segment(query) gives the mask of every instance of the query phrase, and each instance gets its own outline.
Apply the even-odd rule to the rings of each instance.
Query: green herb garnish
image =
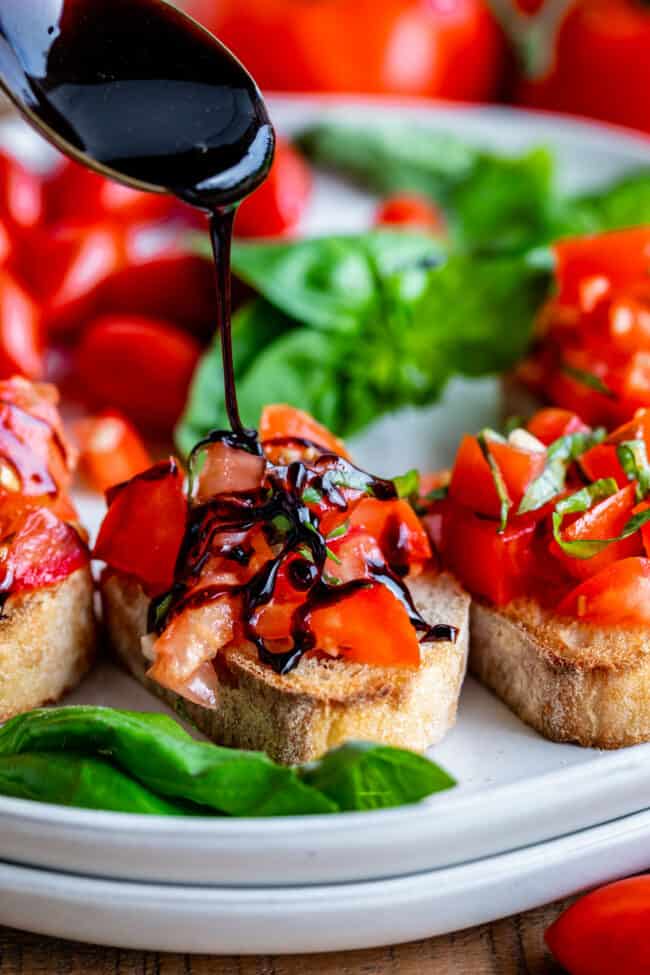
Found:
[[[615,398],[616,395],[598,376],[591,372],[577,368],[568,363],[564,362],[561,365],[561,371],[580,384],[610,398]]]

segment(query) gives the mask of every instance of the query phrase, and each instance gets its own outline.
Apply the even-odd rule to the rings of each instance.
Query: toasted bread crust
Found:
[[[640,629],[600,628],[547,612],[534,602],[521,600],[501,610],[474,601],[471,610],[471,637],[470,670],[524,721],[549,739],[560,742],[574,742],[586,747],[614,749],[650,740],[650,642],[646,631]]]
[[[427,576],[413,582],[412,591],[419,609],[429,621],[450,623],[460,630],[456,641],[423,645],[423,663],[418,670],[370,667],[335,659],[328,661],[304,659],[292,673],[281,677],[259,662],[254,646],[246,645],[218,653],[217,661],[220,689],[219,707],[212,711],[184,700],[145,677],[147,665],[139,643],[146,630],[147,599],[138,584],[124,576],[110,573],[101,583],[104,617],[113,647],[124,664],[141,683],[172,706],[176,706],[213,741],[231,746],[266,751],[274,760],[291,765],[311,760],[347,740],[357,739],[377,741],[421,751],[441,739],[455,721],[459,693],[465,673],[469,638],[469,598],[450,575]]]
[[[89,568],[85,567],[76,571],[60,583],[10,597],[6,602],[0,622],[0,721],[17,714],[56,701],[68,690],[75,686],[88,669],[92,661],[96,640],[96,628],[93,606],[94,588]]]

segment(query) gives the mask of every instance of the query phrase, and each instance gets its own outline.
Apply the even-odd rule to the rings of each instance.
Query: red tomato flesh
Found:
[[[583,621],[602,626],[646,626],[650,624],[650,560],[642,557],[632,557],[614,563],[588,579],[567,595],[558,606],[558,613],[574,616]]]
[[[263,445],[269,441],[295,438],[299,441],[304,440],[317,445],[327,452],[333,453],[349,461],[350,457],[343,442],[307,413],[303,411],[285,404],[275,404],[264,407],[259,426],[259,435]]]
[[[534,436],[547,446],[562,437],[581,432],[588,432],[590,428],[584,423],[576,413],[563,409],[553,407],[539,410],[527,425],[527,430]]]
[[[418,228],[439,235],[445,234],[446,226],[444,217],[439,209],[425,197],[412,194],[397,194],[383,200],[377,210],[374,221],[376,226],[397,226]]]
[[[267,179],[240,206],[236,215],[234,233],[241,237],[275,237],[285,235],[296,229],[308,205],[312,188],[312,180],[309,166],[293,147],[283,139],[278,139],[273,163]]]
[[[478,513],[495,518],[500,518],[501,503],[490,467],[476,438],[466,435],[461,442],[450,480],[449,495],[452,500]],[[520,449],[510,444],[489,439],[487,445],[490,453],[500,471],[509,497],[512,503],[512,511],[516,510],[528,487],[544,470],[546,459],[545,452]]]
[[[27,512],[8,545],[2,563],[2,568],[11,582],[11,592],[18,592],[36,589],[57,583],[88,563],[89,555],[88,550],[75,529],[62,521],[50,510],[42,508]]]
[[[139,435],[126,418],[116,411],[107,411],[80,421],[75,425],[75,434],[80,448],[79,469],[92,489],[104,494],[111,486],[125,482],[150,467],[152,463],[149,453]]]

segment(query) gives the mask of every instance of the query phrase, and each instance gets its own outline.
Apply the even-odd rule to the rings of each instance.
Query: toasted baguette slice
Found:
[[[520,600],[501,610],[473,601],[471,612],[471,637],[470,668],[480,681],[495,692],[520,718],[547,738],[560,742],[574,742],[587,747],[614,749],[650,740],[650,641],[646,629],[603,628],[552,614],[530,600]]]
[[[454,723],[460,689],[465,673],[468,648],[469,598],[449,575],[427,576],[417,579],[411,586],[417,606],[427,621],[454,624],[459,630],[457,641],[423,644],[423,662],[418,670],[374,667],[337,660],[304,659],[289,675],[280,676],[259,662],[255,648],[249,644],[218,653],[217,662],[220,687],[219,708],[211,710],[183,700],[146,677],[147,662],[141,651],[141,638],[145,635],[148,601],[138,584],[119,574],[110,574],[101,583],[104,618],[114,650],[134,676],[168,704],[180,705],[183,713],[213,741],[230,746],[264,751],[275,760],[290,765],[311,760],[347,740],[370,740],[421,751],[439,740]]]
[[[59,583],[33,591],[9,596],[0,619],[0,720],[48,703],[56,702],[65,692],[75,686],[88,669],[92,660],[96,635],[93,602],[94,587],[89,569],[84,566]]]

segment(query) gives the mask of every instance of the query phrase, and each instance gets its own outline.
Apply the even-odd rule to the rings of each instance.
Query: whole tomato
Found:
[[[500,29],[485,0],[355,0],[213,0],[184,0],[181,5],[205,24],[238,55],[263,88],[281,91],[347,92],[414,95],[466,100],[487,100],[497,93],[505,60],[505,43]]]
[[[571,0],[563,17],[556,28],[550,27],[545,39],[540,68],[533,77],[524,78],[519,85],[517,97],[520,102],[534,107],[596,117],[614,123],[650,131],[650,61],[647,56],[650,43],[650,5],[644,0]]]

